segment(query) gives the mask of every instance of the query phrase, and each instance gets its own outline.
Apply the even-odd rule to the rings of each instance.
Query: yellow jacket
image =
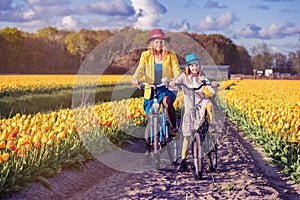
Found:
[[[153,84],[155,79],[154,61],[154,57],[150,52],[149,50],[142,52],[140,59],[139,64],[133,76],[133,79],[141,80],[139,79],[143,78],[148,84]],[[172,52],[169,52],[162,62],[163,69],[162,73],[162,77],[167,77],[169,81],[173,78],[177,78],[181,73],[176,55]],[[149,87],[145,87],[144,96],[145,99],[150,99],[151,95],[151,88]]]

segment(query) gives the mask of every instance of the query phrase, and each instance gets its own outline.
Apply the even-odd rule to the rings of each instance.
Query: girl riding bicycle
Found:
[[[210,99],[206,98],[205,94],[203,93],[203,89],[197,90],[195,96],[196,104],[199,108],[196,114],[196,119],[193,119],[192,112],[191,113],[192,105],[192,91],[182,87],[184,98],[184,114],[182,122],[182,131],[184,136],[182,149],[181,164],[179,170],[181,172],[187,171],[187,163],[186,161],[187,153],[190,141],[191,131],[195,130],[194,123],[199,127],[204,121],[205,113],[206,111],[207,115],[209,124],[213,124],[213,106]],[[176,83],[179,83],[194,87],[199,87],[202,81],[210,82],[205,76],[201,68],[200,59],[197,54],[193,53],[195,54],[190,54],[186,55],[185,72],[180,75],[176,80],[171,82],[169,86],[174,87]],[[216,92],[213,88],[217,87],[217,83],[212,81],[211,86],[207,86],[210,92],[214,94]]]
[[[131,81],[132,85],[137,85],[139,80],[143,77],[145,77],[145,81],[149,84],[161,84],[161,79],[165,77],[169,79],[169,82],[173,78],[177,78],[181,73],[176,55],[176,54],[172,52],[167,50],[167,42],[169,42],[171,38],[165,35],[161,29],[153,29],[150,33],[150,37],[147,42],[149,45],[148,50],[142,53],[140,59],[139,64],[135,72]],[[176,114],[173,104],[176,98],[176,93],[170,90],[166,87],[160,87],[157,92],[158,99],[158,103],[163,103],[163,105],[166,110],[167,116],[171,124],[171,133],[175,134],[177,133]],[[147,126],[145,131],[146,149],[146,162],[149,162],[150,144],[149,138],[150,126],[149,122],[150,122],[149,115],[151,111],[153,102],[154,100],[153,95],[153,91],[150,86],[146,86],[144,93],[144,109],[147,115]]]

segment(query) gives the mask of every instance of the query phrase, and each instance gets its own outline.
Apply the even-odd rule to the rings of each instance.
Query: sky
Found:
[[[55,27],[59,29],[65,29],[78,31],[82,28],[94,30],[116,29],[128,26],[147,30],[156,27],[161,28],[165,30],[178,32],[185,31],[192,33],[203,34],[221,34],[229,38],[237,45],[244,46],[249,52],[252,47],[265,43],[272,53],[278,52],[285,54],[300,50],[300,0],[0,0],[0,29],[7,27],[15,27],[22,31],[35,33],[39,29],[49,26]]]

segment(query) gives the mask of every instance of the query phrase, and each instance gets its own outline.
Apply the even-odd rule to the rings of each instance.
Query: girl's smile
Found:
[[[190,63],[189,68],[191,72],[191,75],[195,75],[198,76],[199,75],[200,67],[200,63],[198,62],[192,64],[191,65]]]

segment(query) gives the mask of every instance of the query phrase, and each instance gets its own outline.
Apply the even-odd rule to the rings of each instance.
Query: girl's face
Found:
[[[159,39],[155,39],[153,42],[153,46],[156,51],[161,51],[163,49],[164,41],[165,40]]]
[[[189,69],[190,69],[192,75],[199,75],[200,69],[200,63],[199,62],[195,62],[195,63],[189,65]]]

